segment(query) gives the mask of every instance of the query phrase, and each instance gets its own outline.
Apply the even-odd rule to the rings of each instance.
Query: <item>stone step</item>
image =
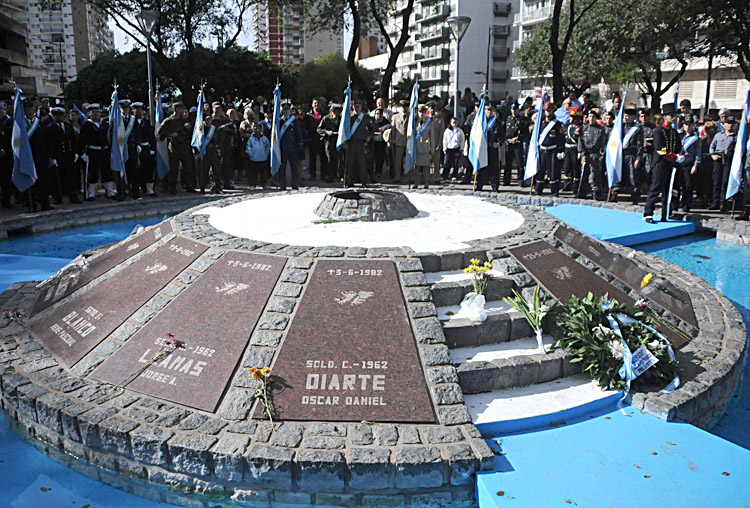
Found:
[[[622,394],[616,390],[603,390],[586,375],[579,374],[572,376],[525,387],[498,390],[479,394],[465,395],[465,403],[472,417],[472,421],[484,433],[493,432],[515,432],[526,429],[547,427],[570,415],[578,408],[592,409],[596,406],[609,405],[614,406]]]
[[[464,394],[475,394],[497,390],[514,388],[544,383],[580,373],[580,364],[571,362],[563,350],[554,350],[543,354],[538,351],[535,338],[526,338],[501,344],[471,348],[452,349],[451,356],[457,368],[459,383]],[[547,335],[544,342],[548,345],[555,340]]]
[[[449,348],[473,347],[491,344],[496,344],[526,337],[532,336],[532,330],[523,315],[502,301],[491,301],[486,304],[485,308],[488,316],[486,320],[482,322],[472,321],[468,319],[457,317],[460,307],[457,305],[437,308],[438,317],[442,324],[445,337]]]
[[[456,271],[425,273],[428,282],[431,286],[434,305],[438,307],[456,305],[460,304],[466,294],[473,291],[472,276],[460,270]],[[500,300],[511,295],[514,287],[514,281],[506,277],[502,272],[491,270],[493,277],[489,282],[485,295],[486,301]]]

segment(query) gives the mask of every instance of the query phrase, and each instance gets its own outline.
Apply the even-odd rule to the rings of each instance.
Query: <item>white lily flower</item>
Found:
[[[613,340],[608,343],[608,347],[613,357],[619,360],[623,358],[624,351],[622,341],[618,340]]]

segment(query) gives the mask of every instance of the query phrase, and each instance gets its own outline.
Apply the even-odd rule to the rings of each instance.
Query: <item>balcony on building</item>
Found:
[[[504,81],[508,80],[511,76],[511,71],[508,69],[496,69],[491,71],[491,75],[492,81]]]
[[[495,16],[507,16],[511,13],[512,9],[512,4],[509,2],[495,2],[493,6],[493,12]]]
[[[419,42],[423,44],[433,43],[450,38],[450,28],[446,26],[436,26],[431,29],[423,31],[420,35]]]
[[[437,51],[433,50],[423,55],[418,55],[422,57],[421,60],[422,63],[434,63],[450,59],[450,51],[446,48],[441,48]]]
[[[510,25],[498,25],[494,26],[492,31],[493,37],[507,37],[510,35],[511,27]]]
[[[519,49],[522,43],[522,41],[520,40],[514,40],[512,44],[512,51],[514,52]]]
[[[519,25],[524,26],[534,24],[543,21],[552,15],[553,7],[552,5],[534,9],[522,9],[522,12],[514,14],[514,25]]]
[[[447,83],[450,78],[450,74],[448,70],[441,70],[437,73],[433,74],[422,75],[425,73],[418,74],[420,83],[426,87],[436,84],[443,83]]]
[[[496,60],[504,60],[508,58],[510,54],[510,49],[506,47],[507,48],[493,48],[492,54],[492,58]]]
[[[426,23],[436,21],[442,18],[444,18],[450,15],[451,9],[450,5],[446,4],[441,4],[424,10],[421,19],[421,23]]]

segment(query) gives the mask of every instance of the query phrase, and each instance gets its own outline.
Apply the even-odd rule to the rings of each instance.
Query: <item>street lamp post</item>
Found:
[[[446,20],[456,41],[456,58],[455,83],[454,106],[454,116],[458,119],[458,97],[460,89],[459,86],[459,65],[460,43],[471,21],[471,18],[467,16],[451,16]]]
[[[159,12],[151,10],[142,10],[138,13],[137,18],[142,32],[146,39],[147,61],[149,92],[149,118],[152,126],[154,125],[155,117],[155,100],[153,87],[152,66],[151,59],[150,38],[154,28],[159,18]]]

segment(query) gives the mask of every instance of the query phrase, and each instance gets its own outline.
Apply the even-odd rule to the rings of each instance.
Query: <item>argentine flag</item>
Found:
[[[203,88],[201,87],[199,94],[197,108],[197,114],[191,141],[191,146],[200,151],[204,141],[205,135],[205,128],[203,110],[204,97],[203,96]]]
[[[527,154],[524,178],[526,181],[532,178],[539,172],[539,146],[540,128],[544,113],[542,108],[547,100],[547,93],[543,91],[537,107],[537,119],[534,126],[529,144],[528,154]]]
[[[154,132],[156,139],[156,150],[157,176],[159,180],[165,179],[169,172],[169,163],[168,140],[160,140],[156,134],[160,125],[164,120],[164,114],[162,104],[162,99],[160,94],[157,90],[156,97],[156,104]]]
[[[680,82],[678,81],[674,94],[674,103],[675,115],[675,119],[673,123],[673,127],[676,131],[678,128],[678,114],[680,110],[679,108],[678,101],[679,94]]]
[[[617,184],[621,181],[622,173],[622,161],[623,157],[622,136],[623,117],[624,107],[624,100],[622,102],[608,141],[605,153],[605,157],[608,182],[610,188]]]
[[[415,83],[413,87],[409,105],[409,117],[407,121],[407,140],[405,158],[404,174],[409,173],[415,165],[417,152],[417,134],[416,113],[418,106],[418,98],[419,84]]]
[[[117,94],[117,88],[116,86],[112,96],[112,102],[110,108],[109,119],[112,130],[111,149],[111,170],[120,173],[125,183],[127,183],[127,177],[124,164],[128,159],[128,154],[126,132]]]
[[[482,93],[479,109],[474,120],[470,134],[470,144],[468,154],[468,158],[474,169],[473,173],[475,174],[483,167],[488,166],[488,151],[486,133],[487,120],[485,110],[485,95]]]
[[[14,159],[12,177],[12,181],[19,191],[23,192],[29,189],[37,181],[37,175],[29,140],[29,135],[26,124],[27,122],[21,100],[21,90],[15,87],[14,110],[11,142]],[[30,128],[36,129],[39,123],[39,119],[35,116]]]
[[[348,85],[344,93],[345,96],[338,133],[336,148],[339,152],[351,136],[351,89]]]
[[[87,115],[81,110],[80,110],[76,104],[73,104],[73,107],[78,114],[78,115],[82,117],[84,121],[88,119]]]
[[[281,163],[281,152],[279,132],[280,132],[280,111],[281,95],[280,86],[278,83],[274,90],[274,104],[272,125],[271,132],[271,148],[270,153],[271,175],[276,175],[279,171]]]
[[[746,144],[750,129],[747,124],[750,122],[750,90],[746,91],[745,106],[741,118],[736,141],[736,145],[731,163],[727,189],[725,199],[729,199],[739,192],[741,185],[743,165],[742,167],[743,157],[747,150]],[[746,187],[745,192],[750,192],[750,182],[746,182]]]

